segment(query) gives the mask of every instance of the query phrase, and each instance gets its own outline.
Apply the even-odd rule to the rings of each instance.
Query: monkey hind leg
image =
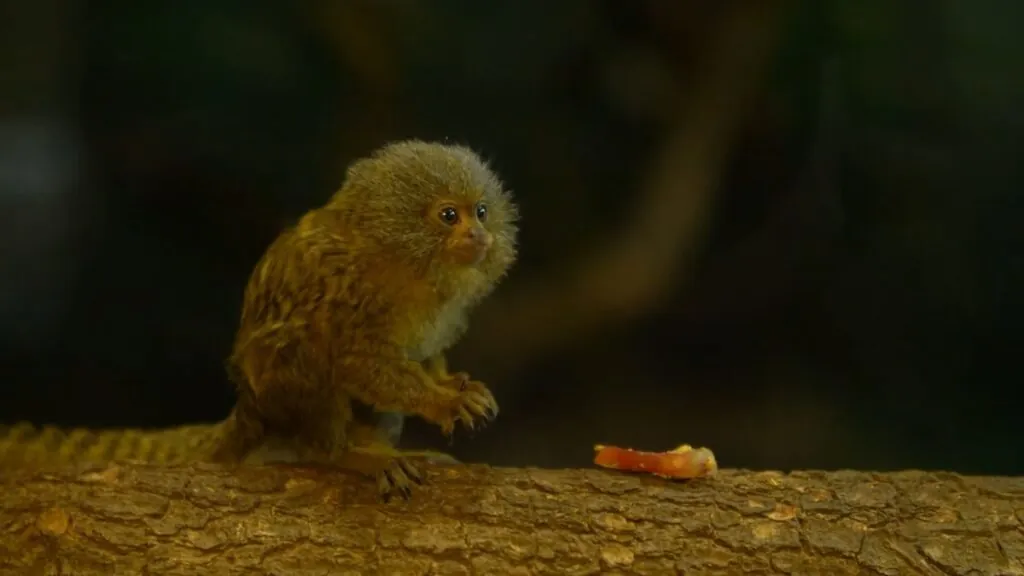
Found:
[[[350,398],[349,405],[351,417],[348,423],[347,435],[350,444],[361,445],[377,443],[384,444],[394,447],[398,446],[404,429],[405,415],[399,412],[378,411],[371,406]]]
[[[401,450],[400,452],[405,458],[415,460],[421,460],[429,464],[434,465],[445,466],[458,465],[462,464],[459,460],[450,454],[441,451],[425,450]]]
[[[377,412],[357,402],[353,402],[353,419],[348,431],[348,438],[351,445],[368,445],[381,444],[398,449],[404,457],[423,461],[430,464],[449,465],[456,465],[460,463],[456,458],[446,453],[428,450],[407,450],[399,448],[404,425],[405,414],[397,412]]]

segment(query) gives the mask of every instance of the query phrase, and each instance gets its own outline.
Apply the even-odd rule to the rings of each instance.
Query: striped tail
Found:
[[[173,428],[153,430],[135,429],[119,429],[99,430],[82,428],[62,429],[51,426],[38,427],[25,423],[0,428],[0,471],[11,468],[38,467],[52,467],[85,463],[101,463],[129,460],[171,465],[195,461],[210,460],[220,444],[224,434],[225,422],[213,424],[181,426]]]

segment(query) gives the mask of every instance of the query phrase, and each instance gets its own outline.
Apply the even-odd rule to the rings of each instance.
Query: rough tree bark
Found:
[[[0,574],[281,574],[919,574],[1024,575],[1024,478],[966,477],[946,473],[762,472],[723,471],[717,478],[679,483],[600,470],[495,469],[475,466],[432,469],[429,483],[406,502],[377,503],[371,483],[343,474],[315,468],[257,467],[232,471],[211,466],[168,468],[126,464],[113,467],[46,473],[10,473],[0,476]]]

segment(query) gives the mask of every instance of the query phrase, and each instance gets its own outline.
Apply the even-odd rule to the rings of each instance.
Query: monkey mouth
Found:
[[[480,264],[486,257],[492,243],[486,240],[471,240],[458,243],[451,251],[456,261],[460,264],[466,266],[475,266]]]

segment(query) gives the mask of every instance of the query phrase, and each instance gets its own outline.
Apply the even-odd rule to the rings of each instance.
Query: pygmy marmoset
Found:
[[[517,210],[508,191],[480,157],[467,147],[411,140],[390,144],[351,164],[341,187],[323,206],[310,211],[276,238],[256,266],[245,290],[240,324],[228,365],[239,395],[232,413],[221,423],[160,430],[65,431],[15,426],[0,440],[0,463],[54,463],[132,459],[171,463],[195,460],[228,462],[261,461],[268,445],[281,445],[294,452],[294,459],[325,462],[375,476],[383,493],[407,492],[420,474],[392,444],[380,423],[395,414],[418,415],[450,435],[457,421],[472,429],[497,414],[497,404],[486,386],[463,373],[449,374],[443,353],[465,333],[468,314],[504,277],[516,258]]]

